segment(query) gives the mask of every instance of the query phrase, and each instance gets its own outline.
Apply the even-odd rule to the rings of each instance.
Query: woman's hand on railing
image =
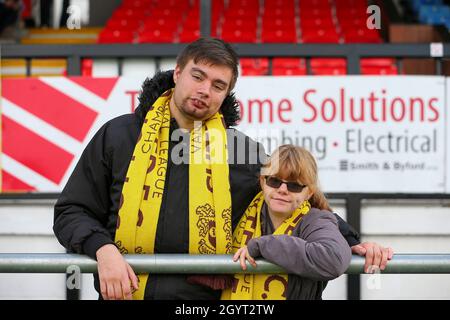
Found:
[[[384,270],[387,264],[387,261],[392,259],[394,253],[392,248],[388,247],[384,247],[374,242],[365,242],[351,247],[353,253],[365,257],[365,261],[364,272],[369,273],[374,273],[377,267],[382,271]]]
[[[247,268],[246,261],[247,259],[251,265],[256,268],[256,263],[253,257],[250,256],[247,246],[245,246],[241,248],[234,254],[233,259],[234,263],[235,262],[238,260],[240,260],[241,267],[244,272]]]

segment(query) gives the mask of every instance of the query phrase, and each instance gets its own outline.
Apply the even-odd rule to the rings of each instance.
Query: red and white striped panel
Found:
[[[100,125],[93,126],[103,112],[108,110],[108,100],[119,78],[58,77],[54,78],[42,78],[2,79],[2,97],[1,101],[2,117],[2,191],[60,191],[90,137],[91,129],[97,129]]]

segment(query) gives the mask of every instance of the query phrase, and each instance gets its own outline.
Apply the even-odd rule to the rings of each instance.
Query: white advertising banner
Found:
[[[445,193],[445,77],[369,77],[354,76],[334,77],[243,77],[237,83],[236,94],[240,101],[242,119],[238,128],[264,145],[268,154],[280,145],[290,143],[305,147],[314,154],[318,162],[321,184],[325,192],[384,192],[407,193]]]
[[[450,150],[450,143],[445,134],[446,126],[450,121],[445,111],[445,94],[450,95],[450,87],[445,87],[445,77],[424,77],[390,76],[386,77],[335,76],[331,77],[240,77],[235,91],[241,105],[242,120],[237,128],[262,143],[269,154],[279,145],[290,143],[303,146],[314,154],[318,162],[321,184],[325,192],[356,192],[437,193],[450,192],[449,179],[445,180],[446,172],[446,148]],[[62,190],[84,148],[98,129],[111,118],[133,111],[138,103],[138,96],[143,80],[125,77],[113,78],[57,77],[57,78],[11,79],[3,81],[2,100],[3,139],[2,162],[4,190],[53,192]]]

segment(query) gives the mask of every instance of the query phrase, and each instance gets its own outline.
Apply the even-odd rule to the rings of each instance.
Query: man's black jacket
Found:
[[[95,259],[97,250],[103,245],[114,243],[118,209],[123,185],[133,151],[148,107],[165,91],[174,86],[172,72],[158,73],[154,78],[145,82],[140,98],[141,103],[134,114],[129,114],[118,117],[103,125],[88,144],[59,198],[55,206],[54,225],[53,229],[60,243],[71,252],[86,254]],[[168,163],[165,188],[157,228],[155,244],[155,253],[188,253],[189,242],[188,199],[188,163],[172,160],[172,153],[185,158],[182,147],[190,142],[184,133],[179,140],[170,142]],[[228,129],[229,172],[232,201],[232,224],[234,228],[250,202],[260,190],[258,180],[261,159],[248,155],[263,154],[262,146],[235,129]],[[145,294],[145,299],[219,299],[220,292],[198,284],[191,284],[186,281],[187,275],[171,275],[157,274],[149,277]],[[351,245],[359,244],[359,236],[343,219],[338,219],[341,232]],[[230,108],[236,103],[233,96],[228,96],[220,110]],[[226,125],[233,124],[236,119],[228,114],[224,114]],[[171,125],[171,133],[178,127],[173,119]],[[95,275],[95,288],[99,292],[98,276]],[[239,149],[244,141],[246,150]],[[242,162],[242,154],[247,155]]]

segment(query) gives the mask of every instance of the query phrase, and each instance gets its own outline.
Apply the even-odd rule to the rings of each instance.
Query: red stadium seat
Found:
[[[295,5],[295,0],[265,0],[264,2],[265,8],[284,7],[291,7]]]
[[[248,8],[242,7],[238,7],[234,8],[229,8],[225,13],[226,16],[244,17],[253,16],[257,16],[259,13],[259,8],[257,7]]]
[[[307,10],[311,8],[320,8],[326,10],[331,10],[330,3],[328,0],[322,0],[310,1],[300,0],[299,2],[299,6],[300,10]]]
[[[240,58],[240,65],[243,67],[247,67],[258,68],[262,67],[263,68],[268,68],[269,62],[268,58],[250,58],[242,57],[244,58]]]
[[[184,9],[189,7],[190,5],[189,0],[154,0],[154,7],[158,8],[169,7],[173,8],[174,9],[179,8],[184,10]]]
[[[346,69],[341,67],[321,67],[319,68],[312,68],[311,71],[313,75],[346,75]]]
[[[328,28],[326,29],[316,29],[302,30],[301,36],[302,42],[307,43],[338,43],[340,42],[340,38],[336,31],[333,29]]]
[[[393,66],[369,66],[361,67],[361,74],[364,75],[398,75],[398,71],[396,65],[391,65]]]
[[[330,67],[341,67],[346,68],[347,64],[345,58],[311,58],[310,60],[310,64],[311,68]]]
[[[150,16],[151,19],[156,18],[161,18],[174,20],[175,19],[182,21],[184,12],[182,11],[178,11],[179,9],[170,8],[167,8],[163,9],[159,9],[152,11],[152,12]]]
[[[324,19],[332,19],[332,14],[331,10],[313,9],[309,9],[307,10],[300,10],[300,20],[309,19],[315,19],[319,18]]]
[[[336,8],[349,8],[362,7],[366,7],[367,9],[367,0],[334,0]],[[302,0],[300,1],[305,1],[303,0]]]
[[[267,75],[268,73],[268,69],[269,63],[268,58],[241,58],[240,60],[241,70],[241,74],[244,76],[254,76]]]
[[[111,18],[118,19],[129,19],[140,20],[145,18],[150,15],[150,11],[149,9],[145,10],[129,9],[119,9],[115,11],[111,17]]]
[[[151,6],[153,4],[153,0],[123,0],[121,6],[122,7],[131,8],[135,8],[139,9]]]
[[[164,29],[166,28],[163,28],[159,29],[155,29],[141,32],[138,36],[137,42],[140,43],[159,43],[174,42],[174,32],[170,30]]]
[[[395,59],[393,58],[362,58],[360,61],[361,67],[389,67],[395,65]]]
[[[247,43],[252,43],[256,42],[256,29],[251,29],[253,30],[222,30],[222,39],[225,41],[230,42]]]
[[[133,43],[135,38],[134,33],[134,31],[124,30],[108,30],[106,29],[101,32],[100,33],[97,42],[100,43]]]
[[[240,7],[249,9],[250,8],[258,8],[259,6],[259,0],[229,0],[229,8],[238,8]]]
[[[276,18],[278,19],[264,19],[262,23],[263,32],[265,30],[269,31],[275,29],[283,29],[288,30],[293,29],[294,31],[296,27],[294,18],[290,19],[280,19]]]
[[[281,76],[300,75],[306,75],[307,73],[305,59],[299,58],[273,58],[272,63],[272,74]]]
[[[331,17],[329,18],[313,18],[303,19],[300,21],[300,25],[302,29],[306,30],[310,29],[319,28],[326,29],[335,28],[335,25]]]
[[[188,18],[190,19],[186,19],[186,20],[183,24],[183,28],[192,29],[200,29],[200,24],[199,19],[194,19]]]
[[[274,29],[264,29],[262,33],[261,40],[261,42],[270,43],[293,43],[297,42],[297,37],[295,29],[284,30],[282,29],[272,30]]]
[[[311,58],[310,61],[311,73],[314,75],[345,75],[346,71],[347,63],[345,58]]]
[[[339,25],[344,29],[352,28],[356,28],[361,27],[366,25],[366,18],[360,18],[354,17],[356,18],[348,19],[343,19],[339,20]]]
[[[263,18],[277,18],[282,19],[283,17],[294,18],[295,18],[295,7],[293,6],[292,8],[288,7],[277,7],[271,8],[265,7],[264,11]]]
[[[153,29],[169,29],[173,30],[177,28],[179,23],[179,20],[175,19],[168,19],[159,18],[155,19],[150,19],[144,22],[142,29],[145,31],[150,31]]]
[[[275,67],[291,68],[295,68],[299,67],[306,68],[305,63],[305,59],[301,58],[283,57],[276,57],[272,59],[272,66]]]
[[[83,58],[81,64],[81,75],[90,77],[92,76],[93,64],[93,59],[85,58]]]
[[[272,75],[277,76],[292,76],[307,75],[307,73],[306,69],[302,69],[298,68],[299,69],[283,68],[272,68]]]
[[[353,29],[347,29],[343,30],[343,38],[346,43],[381,43],[382,41],[381,37],[378,31],[375,29],[360,28],[356,29],[352,28]]]
[[[398,69],[395,63],[395,58],[364,58],[360,60],[361,70],[361,74],[368,75],[394,75],[399,74]]]
[[[230,30],[232,31],[238,29],[253,29],[256,31],[257,26],[257,22],[256,18],[254,19],[236,19],[234,20],[230,19],[225,21],[222,26],[222,29],[226,30]]]
[[[139,28],[142,24],[141,20],[137,20],[131,19],[126,18],[126,19],[109,19],[105,27],[105,28],[110,29],[120,29],[135,30]]]
[[[300,5],[310,6],[329,6],[329,0],[300,0]]]
[[[198,29],[191,30],[187,29],[183,29],[183,30],[180,34],[179,38],[179,42],[184,43],[189,43],[196,40],[196,39],[200,38],[200,30]]]

